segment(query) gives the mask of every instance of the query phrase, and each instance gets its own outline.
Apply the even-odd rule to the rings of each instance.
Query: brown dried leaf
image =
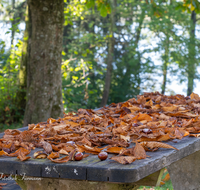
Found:
[[[146,108],[147,107],[149,107],[153,106],[153,103],[151,99],[149,101],[145,103]]]
[[[191,99],[198,100],[196,101],[200,100],[200,98],[198,94],[193,93],[190,95]]]
[[[163,111],[168,112],[172,112],[178,108],[176,105],[173,105],[169,107],[162,107]]]
[[[108,150],[105,152],[118,154],[122,151],[127,149],[124,149],[126,148],[121,147],[111,147],[106,149]]]
[[[30,152],[31,151],[24,148],[21,147],[13,153],[9,154],[8,155],[8,156],[15,157],[19,156],[19,153],[22,152],[23,152],[24,155],[28,155]]]
[[[8,155],[8,153],[3,150],[0,151],[0,156]]]
[[[33,130],[29,131],[25,131],[21,132],[20,136],[20,140],[24,142],[33,142],[33,143],[37,141],[35,137],[32,135],[34,135]]]
[[[167,141],[172,138],[168,132],[167,134],[159,136],[156,140],[159,141]]]
[[[144,147],[147,147],[151,149],[158,148],[166,148],[178,150],[178,149],[170,145],[160,142],[151,141],[149,142],[140,142],[140,145]]]
[[[69,156],[64,157],[59,159],[52,159],[51,157],[49,158],[52,162],[59,163],[65,163],[69,161],[70,160]]]
[[[19,149],[18,155],[17,158],[21,160],[19,161],[25,161],[31,158],[29,155],[29,157],[25,156],[27,155],[26,151],[23,150],[25,149]]]
[[[53,150],[50,155],[49,154],[47,158],[49,159],[53,159],[61,157],[59,156],[61,155],[57,152],[53,152]]]
[[[41,142],[43,146],[43,147],[47,154],[50,154],[52,152],[52,148],[51,144],[43,140]]]
[[[138,120],[139,121],[145,120],[148,121],[152,121],[152,119],[149,115],[145,113],[143,114],[139,113],[138,115],[133,118],[134,119]]]
[[[189,134],[189,136],[196,137],[200,137],[200,133],[198,134]]]
[[[33,156],[34,156],[35,159],[43,159],[47,158],[47,154],[42,151],[38,151],[36,152],[35,152]]]
[[[99,153],[104,149],[106,148],[91,147],[86,145],[80,147],[83,148],[85,150],[87,150],[93,152]]]
[[[138,159],[145,159],[147,155],[146,154],[145,150],[144,149],[142,145],[141,147],[141,144],[136,141],[136,145],[133,150],[133,154],[135,158],[136,157]]]
[[[60,154],[69,155],[69,154],[66,150],[63,149],[59,150],[59,152]]]
[[[81,145],[85,145],[92,146],[92,144],[85,136],[81,141],[77,142]]]
[[[115,157],[111,157],[110,159],[118,162],[121,164],[129,164],[135,161],[136,159],[136,157],[132,156],[113,156]]]
[[[156,103],[160,103],[162,97],[160,96],[158,96],[155,101]]]

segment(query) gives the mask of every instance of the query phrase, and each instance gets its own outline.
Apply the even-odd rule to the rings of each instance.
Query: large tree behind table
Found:
[[[52,117],[57,118],[63,114],[62,96],[61,79],[61,62],[62,40],[62,33],[64,14],[63,10],[64,8],[64,4],[63,0],[28,0],[29,14],[29,29],[28,52],[27,75],[27,96],[25,113],[24,120],[24,126],[30,123],[35,123],[48,120],[46,118]]]
[[[27,49],[28,53],[27,62],[27,87],[26,104],[24,120],[24,126],[30,123],[37,123],[42,121],[46,121],[50,117],[57,118],[63,115],[62,95],[61,76],[61,57],[63,37],[64,8],[64,2],[69,3],[71,0],[28,0],[29,15],[28,34],[28,45]],[[102,16],[106,16],[110,11],[110,7],[109,0],[87,0],[85,6],[89,8],[96,6],[101,15]]]

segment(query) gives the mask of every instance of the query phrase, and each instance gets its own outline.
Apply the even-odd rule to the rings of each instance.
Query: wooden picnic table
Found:
[[[66,163],[59,163],[61,164],[54,163],[47,159],[34,159],[32,158],[26,161],[22,162],[15,157],[0,157],[0,173],[5,174],[12,174],[22,188],[22,189],[35,190],[47,189],[60,190],[64,189],[83,190],[108,190],[113,189],[117,190],[128,189],[137,189],[138,185],[155,185],[160,183],[160,177],[163,171],[166,166],[170,175],[174,190],[196,190],[200,189],[200,182],[199,178],[200,174],[200,139],[192,137],[184,137],[184,139],[166,142],[180,150],[171,149],[160,149],[154,152],[147,152],[148,157],[145,159],[139,160],[127,165],[123,165],[109,159],[113,155],[109,154],[109,157],[104,161],[100,161],[96,155],[92,155],[80,161],[70,161]],[[33,157],[34,152],[40,150],[38,147],[29,154]],[[19,129],[23,131],[29,129],[26,127]],[[0,137],[1,139],[3,135],[1,132]]]

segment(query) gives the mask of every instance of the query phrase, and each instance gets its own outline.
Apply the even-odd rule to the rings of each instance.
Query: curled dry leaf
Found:
[[[50,157],[49,158],[52,162],[59,163],[64,163],[69,161],[70,160],[69,156],[64,157],[59,159],[54,159]]]
[[[0,151],[0,156],[8,155],[8,153],[3,150]]]
[[[61,157],[60,156],[59,152],[54,152],[52,151],[50,155],[49,154],[47,158],[50,159],[50,158],[53,159]]]
[[[47,154],[45,152],[41,151],[38,151],[34,153],[33,157],[36,159],[43,159],[47,158]]]
[[[121,154],[119,153],[123,151],[126,150],[125,148],[121,147],[109,147],[111,148],[107,148],[106,152],[110,153]]]
[[[196,137],[200,137],[200,133],[198,134],[191,134],[188,136]]]
[[[173,149],[178,150],[178,149],[172,146],[165,143],[159,142],[149,141],[151,142],[141,142],[140,145],[144,147],[147,147],[151,149],[158,148],[162,148]]]
[[[27,152],[26,149],[22,148],[20,148],[19,150],[18,148],[17,157],[19,159],[21,160],[19,161],[24,161],[29,159],[32,157],[27,157],[26,154],[27,156],[30,152],[31,151]]]
[[[116,161],[121,164],[129,164],[135,161],[136,159],[136,157],[132,156],[113,156],[115,157],[111,157],[110,159]]]
[[[63,149],[59,150],[60,155],[61,154],[68,155],[70,154],[64,149]]]
[[[31,151],[21,147],[13,153],[8,154],[8,156],[13,157],[17,157],[21,151],[22,152],[23,152],[24,155],[28,155],[30,152]]]

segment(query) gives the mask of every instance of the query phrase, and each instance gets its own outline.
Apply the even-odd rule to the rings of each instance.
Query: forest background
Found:
[[[61,66],[62,88],[62,101],[65,112],[76,111],[80,108],[94,109],[115,102],[123,102],[144,92],[157,91],[163,94],[173,94],[178,93],[172,84],[175,83],[183,86],[182,93],[185,95],[190,95],[198,85],[199,79],[198,67],[200,63],[200,2],[197,0],[156,0],[152,1],[144,0],[91,0],[87,1],[83,0],[64,0],[63,6],[64,24],[62,36],[62,57]],[[26,108],[28,91],[27,87],[28,68],[29,56],[27,56],[29,49],[27,48],[30,43],[30,21],[29,12],[32,11],[28,6],[31,1],[15,0],[11,0],[7,1],[1,0],[0,5],[1,34],[0,42],[0,124],[1,130],[7,125],[10,127],[22,126]],[[54,69],[52,69],[51,78],[54,78]],[[37,99],[38,105],[42,104],[42,100]],[[28,120],[32,122],[39,122],[42,120]],[[42,82],[42,78],[37,79]]]

